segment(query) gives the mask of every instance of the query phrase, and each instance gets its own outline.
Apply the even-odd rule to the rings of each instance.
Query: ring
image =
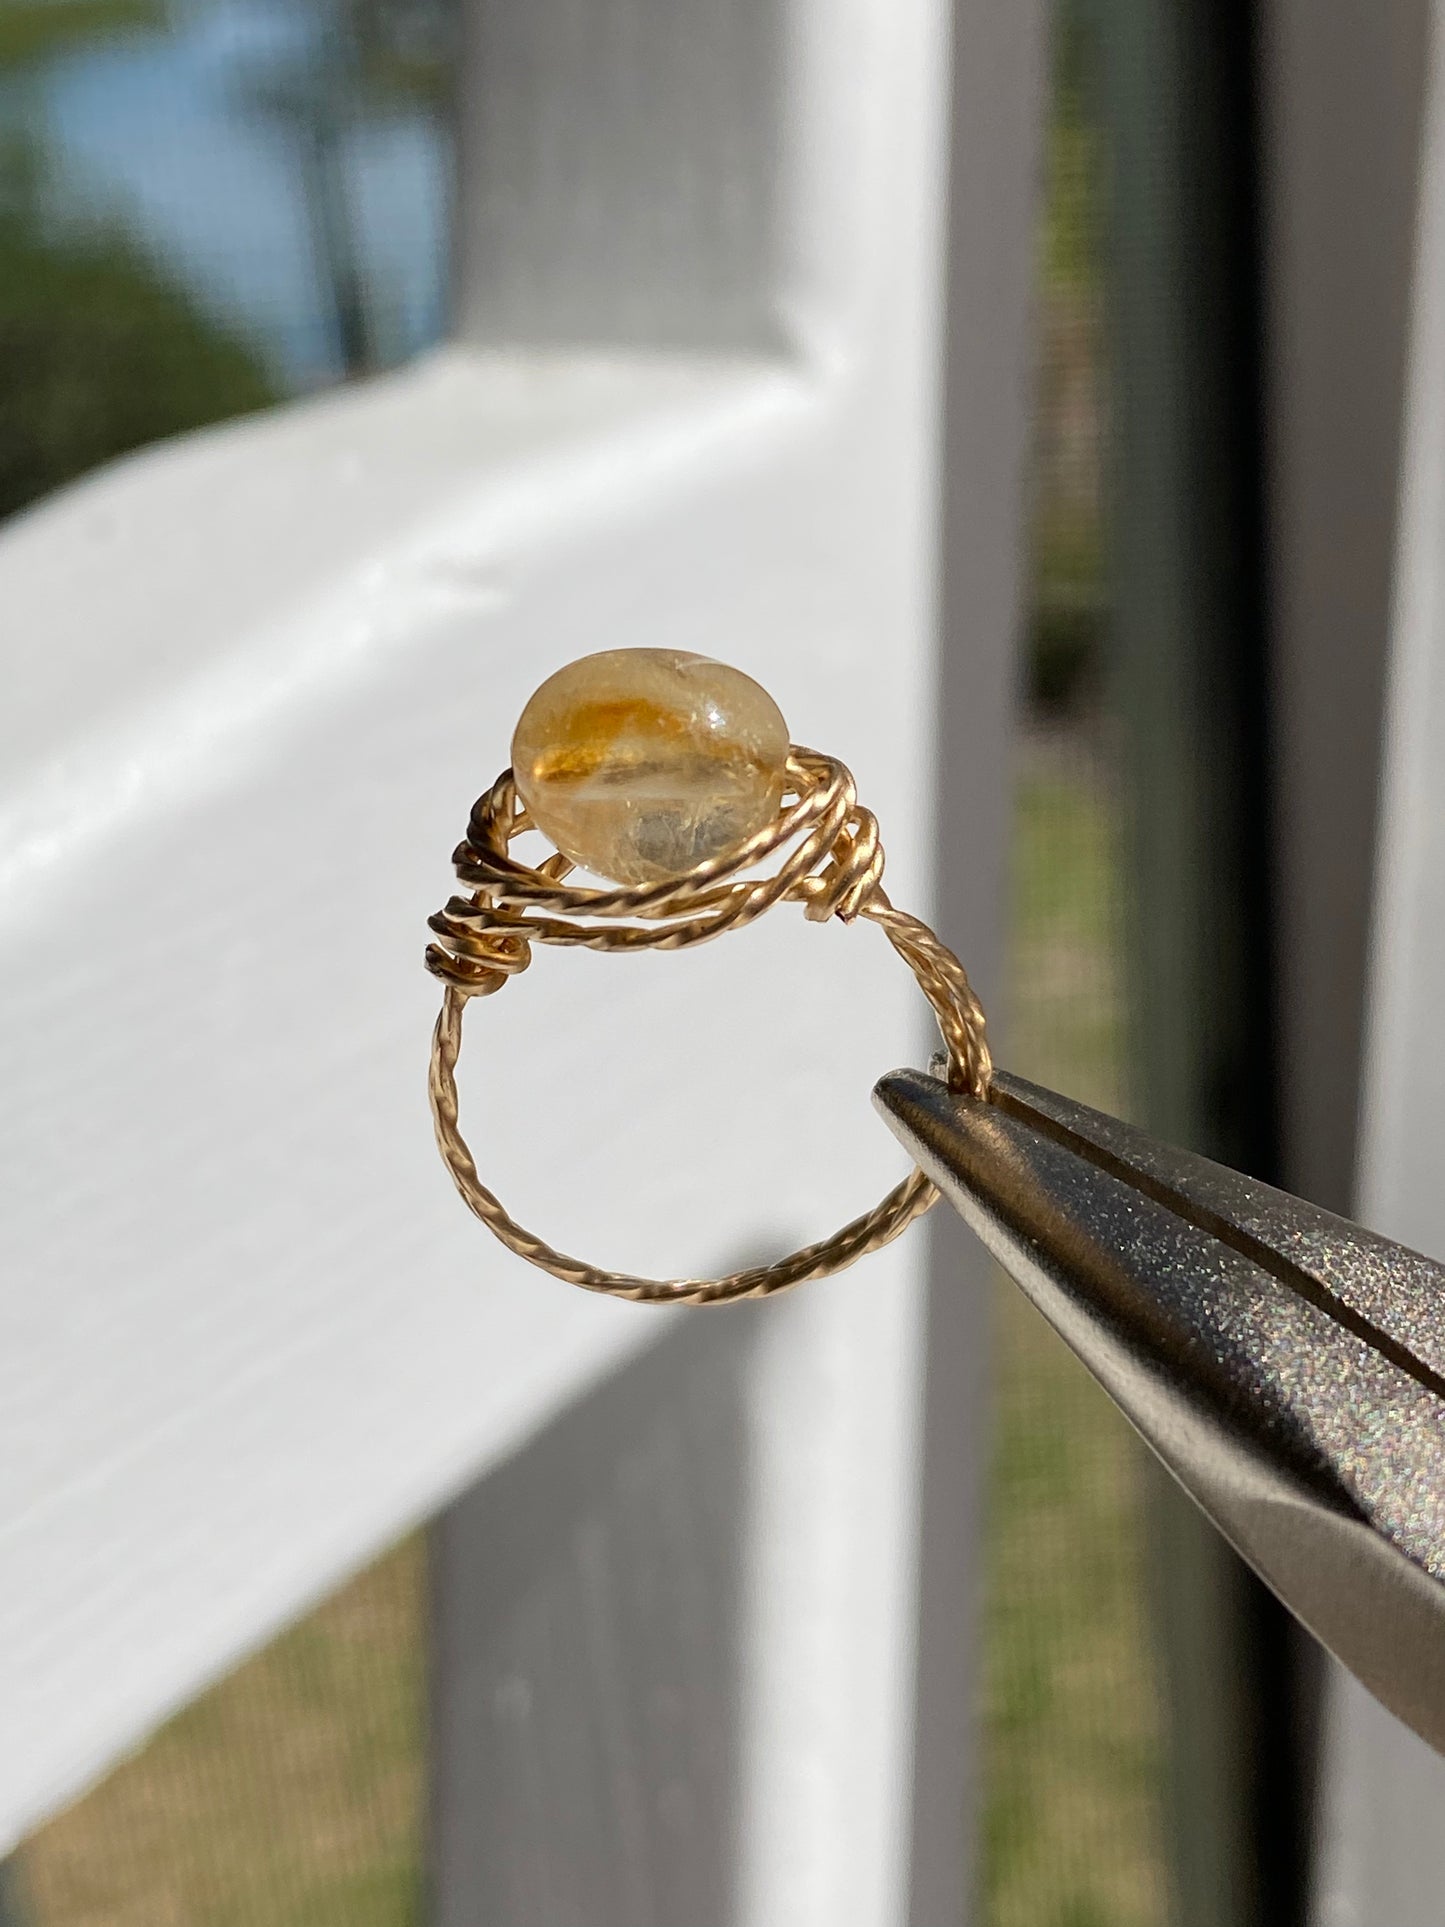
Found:
[[[621,649],[579,659],[545,681],[526,705],[512,742],[513,765],[472,808],[467,834],[452,859],[465,889],[430,919],[426,966],[445,986],[431,1049],[429,1092],[438,1146],[462,1200],[506,1247],[554,1276],[586,1289],[638,1302],[712,1304],[763,1296],[836,1272],[886,1244],[935,1203],[940,1193],[917,1168],[871,1210],[823,1240],[774,1261],[714,1279],[656,1280],[599,1268],[560,1252],[518,1223],[482,1181],[459,1126],[456,1075],[466,1003],[494,993],[529,966],[534,943],[608,951],[683,950],[749,925],[781,901],[800,903],[808,920],[873,921],[909,966],[938,1018],[950,1087],[982,1097],[992,1072],[982,1011],[960,962],[925,923],[893,907],[882,887],[884,856],[874,815],[858,803],[852,776],[838,759],[792,744],[778,705],[751,677],[704,657],[662,649]],[[534,869],[510,856],[512,839],[533,828],[547,836],[557,851]],[[580,867],[611,887],[579,887],[566,881]]]

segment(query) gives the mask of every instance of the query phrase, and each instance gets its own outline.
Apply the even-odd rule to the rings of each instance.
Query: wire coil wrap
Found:
[[[438,1148],[465,1203],[509,1249],[553,1275],[583,1288],[639,1302],[709,1304],[763,1296],[840,1270],[894,1238],[936,1201],[938,1192],[916,1169],[870,1211],[823,1240],[772,1263],[713,1279],[656,1280],[605,1270],[563,1254],[516,1222],[482,1181],[459,1127],[456,1075],[466,1002],[495,993],[530,964],[533,943],[613,951],[686,949],[757,920],[779,901],[798,902],[809,920],[876,921],[911,969],[935,1013],[947,1051],[950,1085],[982,1096],[992,1075],[983,1014],[962,965],[925,924],[892,906],[882,887],[884,856],[874,815],[858,803],[852,774],[836,759],[794,745],[787,762],[788,789],[778,818],[733,854],[705,863],[684,879],[610,888],[581,888],[567,884],[573,865],[559,853],[533,869],[510,857],[511,840],[532,827],[507,770],[473,808],[466,838],[454,854],[455,873],[471,894],[453,897],[428,923],[438,939],[426,948],[426,966],[446,986],[432,1044],[429,1087]],[[776,866],[760,876],[743,876],[776,858]]]

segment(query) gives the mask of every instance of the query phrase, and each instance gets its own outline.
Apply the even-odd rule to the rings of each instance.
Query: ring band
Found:
[[[950,1087],[983,1096],[992,1075],[983,1014],[960,961],[922,921],[893,907],[882,887],[884,857],[875,817],[858,803],[852,774],[834,758],[792,744],[786,758],[782,802],[774,819],[726,854],[710,858],[684,876],[601,889],[568,885],[574,863],[560,851],[533,869],[511,858],[511,840],[534,826],[509,768],[477,803],[453,860],[459,881],[469,889],[428,920],[437,940],[426,948],[426,966],[446,987],[432,1042],[429,1089],[438,1147],[463,1201],[506,1247],[556,1277],[588,1290],[643,1303],[712,1304],[765,1296],[838,1271],[888,1243],[938,1200],[937,1188],[917,1168],[871,1210],[826,1238],[772,1262],[713,1279],[656,1280],[597,1267],[564,1254],[518,1223],[482,1181],[459,1125],[456,1076],[466,1004],[495,992],[529,966],[533,943],[613,951],[686,949],[754,922],[780,901],[800,903],[808,920],[875,921],[911,969],[935,1013],[946,1049]],[[762,877],[741,876],[776,857],[776,867]]]

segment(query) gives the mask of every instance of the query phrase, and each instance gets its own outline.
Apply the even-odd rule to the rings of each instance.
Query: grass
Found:
[[[87,51],[107,41],[158,30],[166,24],[165,0],[6,0],[0,15],[0,69],[11,73],[73,51]]]
[[[1160,1734],[1146,1620],[1139,1446],[1126,1425],[1073,1357],[1013,1287],[1001,1281],[997,1315],[996,1443],[991,1477],[985,1639],[984,1878],[988,1927],[1158,1927],[1167,1915],[1159,1809]],[[1075,739],[1055,735],[1026,742],[1018,789],[1006,1057],[1011,1068],[1104,1107],[1120,1106],[1123,1045],[1117,810],[1102,760]]]
[[[422,1543],[412,1539],[203,1698],[77,1806],[42,1830],[25,1848],[19,1868],[34,1927],[419,1927],[422,1855],[424,1564]],[[1102,1394],[1016,1291],[1001,1284],[986,1613],[984,1878],[988,1927],[1159,1927],[1165,1912],[1157,1803],[1160,1745],[1144,1605],[1138,1446]],[[1101,762],[1064,736],[1027,744],[1018,795],[1008,1064],[1100,1105],[1118,1104],[1122,1037],[1115,812]]]
[[[413,1537],[170,1723],[144,1751],[33,1838],[20,1856],[21,1901],[37,1927],[408,1927],[419,1920],[424,1743],[423,1710],[424,1546]]]

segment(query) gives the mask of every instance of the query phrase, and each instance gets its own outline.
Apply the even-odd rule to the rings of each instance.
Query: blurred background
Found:
[[[1028,624],[1018,698],[1006,1056],[1012,1069],[1273,1175],[1283,1158],[1269,1016],[1277,987],[1264,910],[1261,759],[1269,709],[1260,639],[1269,611],[1261,386],[1258,48],[1241,9],[1057,0],[1037,260],[1038,357]],[[447,305],[454,0],[0,0],[0,516],[144,443],[399,364],[441,337]],[[1131,1927],[1297,1917],[1312,1665],[1269,1605],[1161,1491],[1122,1421],[1018,1296],[1001,1290],[985,1624],[983,1917],[993,1927]],[[426,1546],[410,1540],[182,1715],[77,1806],[40,1830],[3,1871],[4,1927],[420,1927],[425,1802]],[[1253,1711],[1191,1703],[1201,1641],[1223,1638]],[[1189,850],[1192,899],[1160,916]]]

